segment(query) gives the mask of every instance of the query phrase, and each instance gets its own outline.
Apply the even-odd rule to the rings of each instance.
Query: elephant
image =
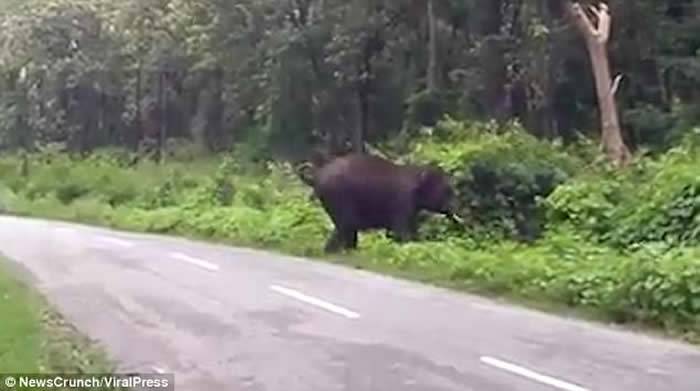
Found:
[[[322,162],[306,163],[306,169],[297,166],[297,173],[303,182],[310,186],[334,225],[334,230],[324,246],[324,253],[330,253],[357,248],[358,232],[376,229],[383,229],[392,234],[397,242],[405,242],[415,238],[417,230],[417,214],[422,210],[446,216],[453,221],[461,223],[461,219],[455,212],[456,197],[448,176],[444,171],[436,167],[424,165],[400,165],[378,156],[360,153],[349,153]]]

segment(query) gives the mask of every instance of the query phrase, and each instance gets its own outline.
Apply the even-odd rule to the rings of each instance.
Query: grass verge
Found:
[[[673,273],[666,275],[663,269],[657,270],[646,261],[655,254],[648,254],[644,257],[624,256],[615,251],[578,242],[579,238],[566,233],[547,238],[536,244],[523,245],[511,243],[488,245],[480,249],[468,248],[461,244],[437,242],[418,242],[398,245],[378,234],[366,234],[360,240],[360,248],[355,252],[329,256],[321,253],[322,240],[298,242],[261,241],[262,236],[251,234],[228,235],[181,225],[172,221],[162,225],[160,218],[162,211],[151,211],[153,217],[148,218],[149,212],[141,211],[141,219],[118,218],[109,213],[92,213],[85,219],[79,205],[75,207],[66,206],[35,210],[16,211],[18,216],[51,219],[113,228],[138,233],[157,233],[214,243],[245,247],[304,257],[311,260],[371,271],[403,279],[429,284],[459,292],[474,294],[549,313],[602,323],[622,325],[627,330],[700,345],[700,323],[692,323],[670,308],[664,313],[648,308],[654,305],[643,302],[655,283],[668,286]],[[664,259],[658,259],[658,265],[669,263]]]
[[[37,374],[79,374],[112,373],[114,368],[113,364],[101,348],[78,331],[47,303],[44,298],[23,281],[17,278],[9,261],[0,257],[0,312],[2,319],[0,323],[0,373],[10,374],[14,373]]]

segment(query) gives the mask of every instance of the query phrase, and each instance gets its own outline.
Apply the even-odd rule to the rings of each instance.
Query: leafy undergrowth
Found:
[[[56,312],[48,306],[41,296],[10,274],[8,261],[0,259],[0,311],[2,318],[0,325],[0,373],[69,374],[111,373],[114,368],[102,350],[96,346],[68,323]]]
[[[458,181],[463,215],[472,216],[468,227],[456,227],[437,217],[428,217],[421,227],[419,241],[398,245],[380,233],[361,234],[359,251],[342,257],[342,262],[461,289],[504,296],[541,305],[579,309],[609,321],[653,327],[695,342],[700,332],[700,246],[697,241],[700,230],[700,177],[693,170],[700,162],[693,138],[663,156],[642,158],[630,168],[617,171],[594,161],[590,146],[565,147],[540,142],[516,130],[488,129],[489,125],[472,125],[448,121],[439,124],[431,134],[404,145],[401,159],[438,163],[450,171]],[[329,219],[288,165],[278,163],[252,169],[229,157],[185,164],[170,163],[162,167],[145,163],[130,167],[111,155],[97,154],[88,161],[75,161],[56,155],[49,164],[33,157],[26,178],[17,173],[18,161],[10,157],[0,161],[0,207],[15,213],[80,221],[139,231],[176,234],[286,252],[302,256],[323,257],[322,248],[331,227]]]

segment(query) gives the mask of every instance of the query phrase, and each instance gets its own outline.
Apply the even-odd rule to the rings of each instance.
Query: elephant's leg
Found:
[[[333,218],[335,228],[332,234],[326,243],[325,250],[326,253],[335,253],[344,250],[356,247],[357,243],[357,231],[353,229],[341,218]]]
[[[324,194],[320,194],[319,198],[323,208],[334,225],[334,229],[325,244],[324,251],[326,253],[337,253],[343,246],[344,238],[342,234],[344,223],[340,213],[341,209],[337,207],[332,198]]]
[[[342,238],[338,229],[336,227],[328,239],[325,245],[324,250],[325,253],[335,253],[339,251],[341,247],[342,243]]]
[[[413,218],[412,214],[398,214],[393,220],[391,229],[393,234],[394,239],[400,242],[406,242],[412,239],[412,225]]]
[[[358,245],[358,231],[355,229],[348,229],[344,234],[344,239],[345,248],[348,249],[356,249]]]
[[[408,227],[408,234],[409,240],[416,240],[418,236],[418,216],[414,214],[409,220]]]
[[[336,228],[326,244],[326,252],[337,252],[341,250],[353,249],[357,247],[358,237],[356,216],[352,204],[345,203],[341,203],[341,194],[334,197],[330,197],[322,198],[322,203],[325,210]]]
[[[358,236],[358,224],[357,217],[352,206],[353,205],[345,205],[337,211],[337,214],[339,223],[337,225],[342,244],[343,250],[351,250],[357,248]]]
[[[327,242],[325,248],[325,253],[335,253],[344,250],[354,249],[357,248],[358,238],[358,234],[357,230],[346,228],[336,228]]]

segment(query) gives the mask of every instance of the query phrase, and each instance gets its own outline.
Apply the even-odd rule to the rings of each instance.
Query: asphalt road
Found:
[[[531,311],[470,296],[353,269],[247,249],[233,248],[153,235],[140,235],[63,223],[0,216],[0,252],[15,261],[58,309],[86,334],[101,341],[125,371],[174,372],[177,390],[326,391],[340,390],[359,391],[547,391],[700,391],[700,350],[676,343]]]

